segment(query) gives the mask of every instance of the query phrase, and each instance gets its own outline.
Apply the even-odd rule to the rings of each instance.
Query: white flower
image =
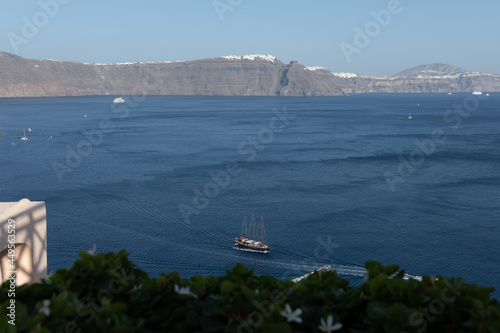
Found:
[[[190,295],[196,298],[197,298],[197,296],[191,292],[189,287],[181,287],[180,289],[178,285],[175,285],[174,290],[180,295]]]
[[[323,318],[321,320],[321,324],[319,327],[320,330],[324,332],[330,333],[333,331],[334,331],[338,330],[342,328],[342,324],[341,323],[337,323],[333,325],[333,317],[334,316],[330,315],[327,317],[327,321],[326,324]]]
[[[287,318],[287,321],[290,322],[295,321],[299,323],[302,323],[302,319],[300,317],[301,313],[302,315],[302,310],[299,308],[293,311],[292,310],[289,304],[286,304],[286,306],[285,310],[281,312],[281,315]]]
[[[92,250],[88,250],[87,253],[91,254],[89,255],[94,255],[95,252],[97,247],[96,244],[93,244],[93,246]]]
[[[43,301],[43,306],[39,309],[39,313],[43,313],[45,316],[49,316],[50,314],[50,309],[49,307],[51,302],[48,299]]]

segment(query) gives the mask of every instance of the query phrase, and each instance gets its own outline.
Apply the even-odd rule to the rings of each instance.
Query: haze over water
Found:
[[[358,282],[365,261],[373,260],[388,264],[397,263],[411,275],[462,276],[468,282],[498,287],[500,219],[499,173],[500,165],[499,93],[479,101],[479,107],[466,118],[453,110],[453,104],[463,104],[469,94],[376,94],[329,98],[209,97],[177,97],[149,96],[136,105],[112,105],[112,97],[85,97],[0,99],[0,138],[2,201],[15,201],[24,198],[47,203],[48,253],[49,271],[71,266],[80,250],[89,250],[96,243],[98,252],[127,250],[134,262],[154,276],[176,270],[183,276],[221,274],[239,261],[254,269],[259,274],[270,274],[279,278],[294,278],[326,264],[338,269],[340,274]],[[264,219],[271,253],[264,255],[233,250],[233,239],[240,235],[244,215],[250,218],[252,213]],[[230,178],[230,183],[210,199],[208,206],[187,218],[179,211],[179,205],[192,206],[197,191],[213,182],[211,174],[227,173],[227,164],[238,162],[240,171]],[[413,169],[404,164],[419,147],[416,142],[427,143],[427,154],[413,154]],[[26,142],[18,140],[24,129],[31,128]],[[445,137],[429,145],[436,130]],[[387,173],[400,177],[398,182],[386,182]],[[287,127],[272,132],[271,124]],[[78,149],[86,153],[73,156]],[[94,138],[93,144],[84,134]]]

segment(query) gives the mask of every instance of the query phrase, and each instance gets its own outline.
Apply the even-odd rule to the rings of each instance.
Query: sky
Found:
[[[306,66],[323,66],[334,72],[349,72],[365,75],[388,76],[410,67],[438,62],[454,65],[468,70],[500,73],[500,45],[498,36],[500,32],[500,2],[493,0],[465,1],[457,0],[271,0],[35,0],[0,0],[0,51],[12,53],[26,58],[66,60],[90,63],[169,61],[191,60],[229,55],[258,54],[271,54],[285,63],[295,60]]]

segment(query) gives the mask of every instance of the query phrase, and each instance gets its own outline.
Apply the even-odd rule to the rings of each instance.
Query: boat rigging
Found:
[[[256,232],[256,225],[255,221],[254,214],[252,214],[252,219],[250,227],[253,234],[251,239],[248,238],[248,229],[246,215],[244,219],[241,236],[235,239],[235,248],[241,250],[264,253],[269,253],[271,248],[264,243],[264,236],[265,232],[264,228],[263,217],[261,217],[260,229],[260,241],[257,240],[259,236],[257,228],[257,235]]]

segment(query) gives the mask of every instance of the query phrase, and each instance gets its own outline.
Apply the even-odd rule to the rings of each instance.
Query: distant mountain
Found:
[[[495,91],[500,91],[500,74],[494,73],[482,73],[465,70],[455,66],[445,64],[435,63],[434,64],[422,65],[407,69],[389,77],[359,76],[355,78],[346,80],[342,87],[344,92],[349,93],[436,93],[459,92],[470,92],[477,90],[490,92]]]
[[[469,72],[454,66],[439,64],[424,65],[408,69],[390,77],[379,77],[361,76],[353,73],[333,72],[320,66],[306,67],[295,61],[285,64],[270,55],[255,55],[233,56],[177,62],[130,63],[108,64],[90,64],[68,61],[27,59],[8,53],[0,53],[0,97],[74,96],[93,95],[209,95],[232,96],[335,96],[350,93],[390,93],[395,92],[410,93],[454,92],[480,90],[485,91],[500,91],[500,74]]]
[[[458,75],[462,74],[471,73],[468,71],[455,66],[445,64],[437,63],[433,63],[435,64],[422,65],[407,69],[400,72],[392,76],[395,77],[401,76],[412,77],[424,77],[447,76]]]

